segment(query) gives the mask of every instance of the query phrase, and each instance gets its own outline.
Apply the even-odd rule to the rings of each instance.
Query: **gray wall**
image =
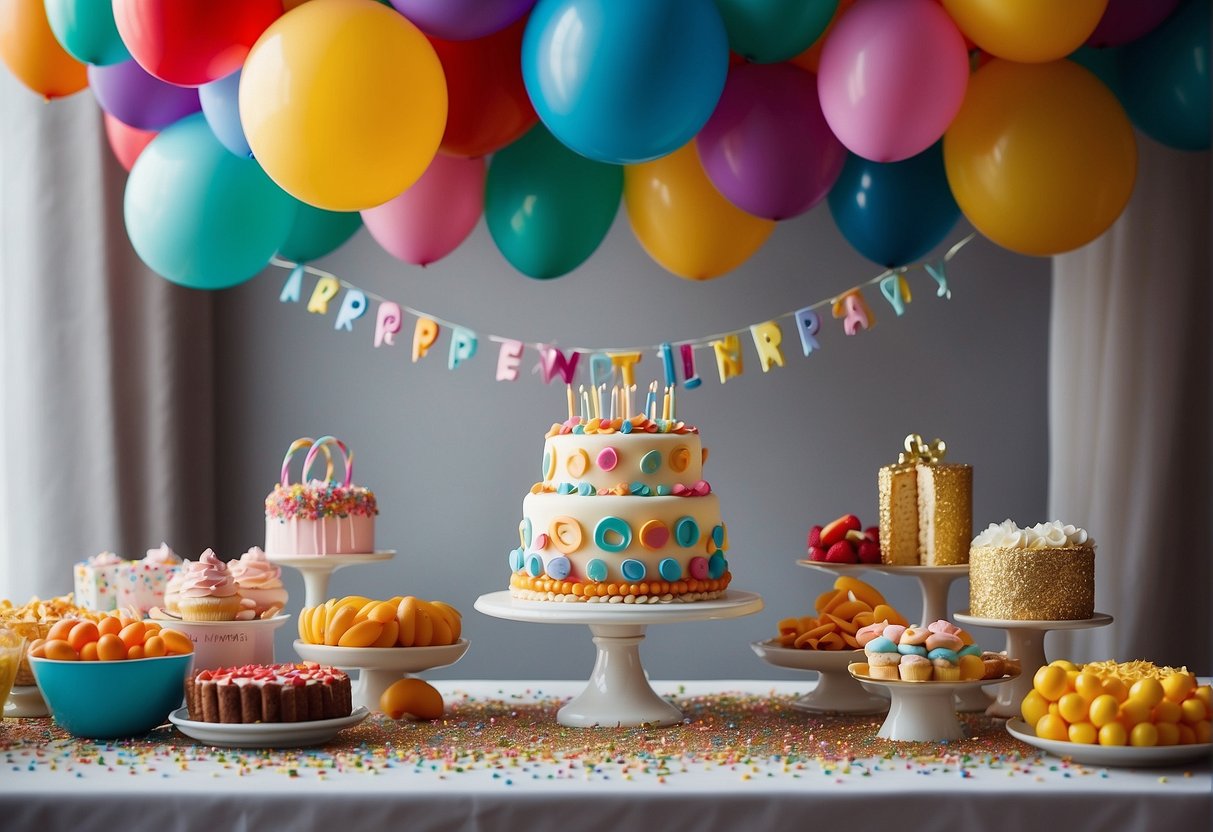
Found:
[[[711,456],[705,475],[719,494],[730,533],[734,587],[759,592],[767,603],[763,613],[735,621],[653,627],[643,649],[649,670],[658,678],[797,678],[760,662],[747,645],[772,635],[780,617],[810,614],[812,599],[829,584],[829,576],[797,567],[809,526],[854,511],[867,525],[876,523],[876,470],[894,459],[907,431],[946,438],[952,459],[975,466],[974,525],[1012,517],[1023,523],[1045,519],[1047,464],[1046,383],[1049,260],[1022,258],[978,238],[951,263],[952,301],[935,298],[931,279],[919,271],[909,277],[915,300],[898,320],[876,291],[868,295],[879,324],[871,331],[846,339],[837,321],[825,320],[821,354],[802,358],[793,328],[785,325],[789,364],[764,376],[748,342],[745,374],[721,387],[706,353],[699,353],[704,386],[680,396],[681,415],[700,426]],[[471,650],[460,664],[431,674],[443,678],[587,678],[594,658],[586,627],[526,624],[488,619],[471,609],[477,595],[507,586],[506,552],[516,544],[522,497],[537,478],[544,432],[565,410],[563,386],[546,387],[527,371],[517,383],[494,382],[496,350],[484,340],[480,357],[450,373],[443,349],[412,365],[405,337],[395,349],[372,349],[373,321],[363,320],[353,334],[333,332],[331,320],[276,301],[286,272],[273,269],[218,298],[219,552],[230,557],[264,541],[262,501],[276,479],[281,455],[294,437],[330,433],[346,439],[357,452],[357,482],[375,489],[381,503],[377,540],[400,553],[391,563],[340,570],[332,580],[332,594],[411,595],[448,600],[463,610]],[[320,265],[369,290],[478,330],[568,346],[620,346],[696,337],[753,324],[838,292],[879,272],[847,246],[821,205],[807,216],[779,226],[765,247],[733,274],[700,285],[674,277],[649,260],[635,241],[622,210],[604,244],[579,270],[554,282],[533,281],[515,272],[497,252],[482,222],[455,254],[426,269],[403,265],[383,252],[364,231]],[[920,612],[916,582],[874,575],[871,581],[912,617]],[[302,580],[287,569],[292,613],[303,603]],[[650,354],[640,364],[638,379],[660,378],[660,365]],[[957,583],[950,598],[953,611],[967,606],[967,584]],[[294,627],[280,629],[279,656],[290,656]],[[987,634],[986,645],[1001,646],[998,635]],[[948,243],[970,230],[962,222]]]

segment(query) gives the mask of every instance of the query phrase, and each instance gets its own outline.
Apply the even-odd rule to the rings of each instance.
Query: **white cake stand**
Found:
[[[35,685],[27,686],[12,686],[7,702],[3,708],[3,716],[10,718],[32,718],[49,716],[50,712],[39,688]]]
[[[395,682],[411,674],[454,664],[467,652],[470,643],[465,639],[461,639],[451,645],[401,648],[356,648],[309,644],[297,639],[293,644],[296,653],[303,659],[346,669],[353,668],[360,670],[352,689],[353,706],[363,706],[373,712],[381,712],[379,704],[383,692]]]
[[[267,554],[267,559],[273,563],[288,566],[298,570],[302,573],[305,584],[305,607],[321,606],[328,598],[328,586],[332,572],[345,567],[350,566],[391,560],[397,553],[393,550],[382,550],[371,553],[340,555],[297,555]]]
[[[596,662],[586,689],[558,711],[558,723],[570,727],[672,725],[683,721],[682,712],[657,695],[649,684],[640,659],[639,648],[648,625],[736,618],[758,612],[764,607],[761,597],[754,593],[729,590],[724,597],[712,601],[664,604],[610,604],[530,602],[515,599],[507,590],[480,595],[474,607],[485,615],[510,620],[538,623],[580,624],[589,626],[597,649]]]
[[[961,739],[965,735],[956,716],[955,698],[958,692],[987,685],[995,685],[1010,681],[1013,677],[1005,677],[1001,680],[979,680],[954,682],[881,680],[850,674],[866,685],[874,685],[887,689],[891,697],[889,712],[877,735],[882,738],[897,741],[937,741]]]
[[[1112,616],[1097,612],[1090,619],[1052,621],[987,619],[969,615],[967,610],[953,615],[957,621],[967,625],[1005,629],[1007,634],[1007,654],[1009,658],[1020,660],[1022,672],[1014,683],[1001,688],[995,701],[986,710],[987,715],[1003,718],[1019,717],[1022,700],[1032,688],[1035,672],[1047,663],[1044,648],[1044,639],[1048,631],[1082,629],[1106,626],[1114,621]]]
[[[792,703],[793,708],[812,713],[837,713],[862,714],[885,713],[889,707],[889,699],[866,691],[846,670],[850,663],[864,661],[864,652],[860,650],[844,650],[834,651],[791,648],[780,645],[777,641],[769,640],[750,643],[754,652],[767,663],[782,668],[815,671],[819,674],[816,686],[810,693]]]

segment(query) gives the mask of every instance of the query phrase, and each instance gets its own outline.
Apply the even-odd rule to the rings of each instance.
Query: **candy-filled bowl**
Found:
[[[95,739],[109,739],[140,736],[165,722],[170,712],[181,705],[184,697],[184,682],[195,657],[192,653],[119,661],[68,661],[31,657],[30,662],[37,682],[57,724],[76,736]]]

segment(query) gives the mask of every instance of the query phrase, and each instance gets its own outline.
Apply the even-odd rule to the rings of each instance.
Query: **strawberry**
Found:
[[[821,537],[822,526],[818,525],[814,525],[810,530],[808,534],[808,545],[812,547],[821,545],[820,537]]]
[[[857,562],[855,551],[851,544],[845,540],[840,540],[829,547],[825,557],[826,562],[851,564]]]
[[[861,521],[854,515],[845,515],[830,523],[824,527],[821,533],[821,545],[830,547],[845,538],[847,531],[862,529]]]
[[[879,543],[879,526],[873,526],[864,530],[864,535],[870,540]]]
[[[808,551],[810,561],[823,562],[827,560],[827,553],[825,549],[819,546],[810,546]]]
[[[877,563],[881,563],[881,551],[879,543],[871,540],[865,540],[858,545],[858,557],[860,562],[868,564]]]

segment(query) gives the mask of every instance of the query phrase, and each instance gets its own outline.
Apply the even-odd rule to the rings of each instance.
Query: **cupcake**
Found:
[[[900,677],[898,668],[901,661],[901,655],[898,651],[897,645],[883,635],[868,642],[864,649],[869,667],[869,677],[875,679],[896,680]]]
[[[933,663],[925,657],[915,654],[902,655],[898,668],[902,681],[928,681],[932,679]]]
[[[869,642],[883,635],[885,629],[888,625],[887,619],[880,622],[876,622],[858,629],[855,635],[856,640],[860,648],[866,647]]]
[[[179,614],[178,604],[181,587],[192,563],[188,560],[184,560],[179,570],[166,583],[163,602],[165,610],[175,614]]]
[[[238,592],[243,598],[254,602],[256,617],[274,608],[281,609],[285,606],[288,596],[281,580],[281,568],[269,561],[263,551],[258,547],[253,547],[244,554],[239,561],[233,562],[230,567],[232,578],[236,581]]]
[[[237,586],[226,564],[219,560],[211,549],[207,549],[196,563],[191,563],[181,585],[177,605],[182,619],[188,621],[235,621],[242,608],[242,599],[238,593]]]
[[[960,680],[959,657],[955,651],[945,648],[937,648],[930,651],[927,656],[934,668],[934,680],[942,682],[954,682]]]

